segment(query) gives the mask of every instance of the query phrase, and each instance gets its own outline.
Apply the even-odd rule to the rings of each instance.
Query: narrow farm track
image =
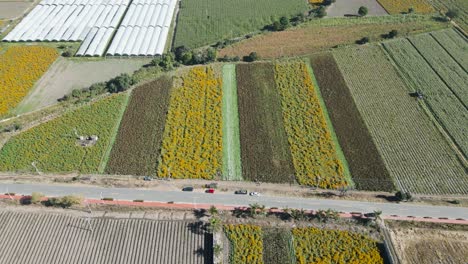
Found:
[[[236,66],[233,64],[228,64],[223,66],[223,93],[222,105],[223,127],[223,180],[242,180],[242,174],[240,152],[240,143],[239,120],[236,77]]]
[[[205,244],[206,236],[194,222],[182,221],[169,221],[142,219],[94,218],[90,220],[91,231],[85,217],[62,213],[46,212],[34,213],[0,210],[0,263],[51,263],[152,263],[165,264],[180,263],[201,264],[209,262],[211,258],[210,253]]]

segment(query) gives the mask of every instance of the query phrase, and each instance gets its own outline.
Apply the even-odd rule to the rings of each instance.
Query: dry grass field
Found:
[[[459,230],[451,230],[447,228],[440,229],[420,227],[416,228],[412,227],[403,227],[395,223],[391,226],[390,233],[398,254],[403,263],[412,264],[466,264],[468,253],[468,227],[460,228],[456,228]]]
[[[51,264],[56,263],[155,263],[162,264],[183,263],[198,264],[209,263],[212,258],[210,247],[211,236],[204,233],[196,222],[178,221],[160,221],[138,218],[134,219],[124,218],[91,218],[89,226],[84,215],[70,214],[51,212],[36,212],[32,213],[0,210],[0,263],[47,263]]]

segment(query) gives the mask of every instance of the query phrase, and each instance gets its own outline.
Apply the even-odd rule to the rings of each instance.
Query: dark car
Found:
[[[186,186],[188,187],[185,187],[181,190],[187,192],[191,192],[195,189],[191,186]]]
[[[247,190],[237,190],[236,189],[235,194],[241,194],[245,195],[249,193],[248,192]]]

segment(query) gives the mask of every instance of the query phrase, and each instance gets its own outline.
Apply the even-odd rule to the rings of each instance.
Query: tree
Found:
[[[365,44],[369,42],[369,38],[367,37],[363,37],[363,38],[357,41],[356,42],[356,43],[361,45]]]
[[[409,7],[408,13],[411,14],[415,13],[415,10],[412,6],[410,9]]]
[[[361,6],[358,10],[358,14],[361,16],[366,16],[368,13],[368,8],[364,6]]]
[[[452,19],[457,18],[459,15],[459,11],[455,9],[449,9],[446,13],[445,15],[449,18]]]
[[[282,30],[282,26],[280,22],[278,21],[274,21],[272,25],[273,30],[276,31],[280,31]]]
[[[409,192],[405,192],[399,191],[397,192],[396,192],[395,196],[398,201],[408,201],[412,200],[412,196]]]
[[[209,212],[211,216],[217,215],[218,214],[218,210],[215,206],[211,206],[209,209]]]
[[[208,48],[206,52],[206,60],[209,62],[214,62],[216,60],[217,56],[217,50],[213,48]]]
[[[295,220],[302,221],[300,220],[305,220],[306,216],[305,210],[303,209],[291,209],[290,213],[291,217]]]
[[[375,219],[380,219],[382,212],[381,210],[377,210],[373,211],[373,212]]]
[[[42,202],[42,200],[45,196],[41,193],[37,192],[33,192],[31,196],[31,199],[30,200],[32,204],[38,204]]]
[[[320,18],[322,18],[326,16],[327,16],[327,14],[325,6],[320,6],[317,11],[317,15],[316,16]]]
[[[330,220],[336,220],[339,218],[339,214],[337,211],[330,209],[326,209],[328,210],[318,210],[316,213],[316,217],[319,221],[323,222],[327,222]]]
[[[129,74],[125,73],[111,80],[107,83],[107,90],[111,93],[116,93],[121,92],[127,90],[132,84],[133,86],[133,80],[132,78]]]
[[[288,18],[284,16],[282,17],[281,17],[279,21],[281,25],[281,30],[283,30],[289,27],[290,26],[290,22]]]
[[[251,52],[249,55],[244,57],[244,61],[248,62],[252,62],[258,60],[259,58],[259,57],[256,52]]]
[[[397,36],[398,35],[398,31],[396,30],[391,30],[388,35],[388,38],[393,38]]]

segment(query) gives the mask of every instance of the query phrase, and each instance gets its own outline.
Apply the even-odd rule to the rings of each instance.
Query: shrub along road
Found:
[[[468,210],[463,207],[453,207],[420,205],[401,203],[380,203],[353,201],[318,199],[311,199],[292,197],[254,196],[227,194],[209,194],[196,192],[164,191],[124,188],[108,188],[84,186],[49,185],[41,184],[0,184],[0,191],[6,192],[29,195],[33,192],[40,192],[49,197],[69,195],[71,194],[80,195],[90,199],[100,199],[104,197],[111,197],[117,200],[135,200],[140,199],[146,201],[168,202],[192,204],[196,207],[197,204],[212,205],[218,205],[242,207],[257,203],[267,207],[304,209],[311,210],[326,209],[330,208],[342,212],[359,212],[366,213],[381,210],[383,218],[388,218],[393,215],[398,215],[402,219],[408,219],[407,216],[458,219],[456,218],[468,219]]]

